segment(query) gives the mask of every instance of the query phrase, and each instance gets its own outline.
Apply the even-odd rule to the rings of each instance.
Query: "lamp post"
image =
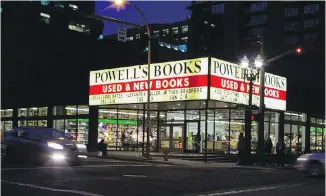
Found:
[[[246,153],[248,157],[249,158],[251,154],[251,133],[252,119],[251,119],[253,107],[252,102],[253,85],[254,81],[256,81],[259,76],[259,72],[258,71],[254,73],[253,72],[248,70],[248,67],[250,67],[249,60],[245,55],[241,62],[241,65],[244,69],[244,80],[246,80],[246,78],[249,82],[249,92],[248,107],[246,110],[246,121],[245,125],[246,125],[245,129],[246,149]],[[258,55],[255,61],[256,68],[257,66],[258,68],[261,64],[261,60],[262,61],[261,57]],[[252,65],[251,68],[253,68]]]
[[[115,7],[122,7],[126,4],[129,4],[135,8],[139,13],[144,21],[146,27],[148,40],[148,57],[147,62],[148,60],[147,76],[148,74],[147,83],[147,119],[146,117],[147,123],[147,128],[146,133],[147,131],[147,135],[146,140],[147,138],[146,145],[146,157],[149,158],[150,158],[150,137],[149,139],[151,129],[150,110],[150,94],[151,90],[150,83],[151,79],[150,75],[151,71],[150,67],[151,63],[151,39],[150,28],[147,20],[145,16],[138,6],[129,1],[119,0],[114,0],[113,2]]]

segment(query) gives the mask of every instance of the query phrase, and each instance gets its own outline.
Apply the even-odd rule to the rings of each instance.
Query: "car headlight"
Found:
[[[65,148],[61,145],[54,142],[47,142],[48,147],[58,150],[61,150]]]
[[[85,150],[86,149],[86,145],[84,144],[76,144],[76,145],[78,149]]]
[[[55,153],[52,155],[52,159],[57,161],[61,161],[65,159],[65,156],[63,154],[59,153]]]
[[[310,155],[308,154],[303,154],[305,155],[301,155],[301,156],[297,158],[297,161],[305,161],[309,160]]]

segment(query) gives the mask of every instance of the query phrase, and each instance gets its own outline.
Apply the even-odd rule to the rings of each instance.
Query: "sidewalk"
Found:
[[[153,163],[180,166],[193,167],[216,168],[226,168],[233,169],[231,168],[237,169],[241,168],[241,169],[264,170],[274,171],[278,170],[282,170],[293,169],[292,167],[276,167],[268,166],[264,167],[260,166],[246,166],[236,165],[236,163],[213,162],[210,162],[206,163],[202,161],[192,161],[175,158],[169,158],[168,161],[164,161],[163,156],[159,157],[160,156],[152,156],[150,160],[146,158],[141,156],[141,152],[134,152],[108,151],[108,156],[105,157],[101,156],[97,156],[98,152],[96,152],[88,153],[88,156],[93,157],[108,159],[112,159],[128,161],[139,162]],[[160,153],[152,153],[152,155],[163,155]]]

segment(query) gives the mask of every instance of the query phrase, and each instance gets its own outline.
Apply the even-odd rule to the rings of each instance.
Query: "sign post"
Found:
[[[127,29],[120,26],[118,29],[118,32],[117,37],[118,41],[125,42],[126,42],[127,33]]]

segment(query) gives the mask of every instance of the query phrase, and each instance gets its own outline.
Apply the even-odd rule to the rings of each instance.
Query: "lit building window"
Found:
[[[173,27],[172,30],[173,34],[178,34],[179,33],[178,28],[179,27]]]
[[[254,2],[256,3],[252,3],[250,6],[250,12],[254,12],[261,11],[265,10],[267,7],[267,2]]]
[[[78,8],[78,6],[73,4],[69,4],[69,8],[70,6],[73,10],[77,10]]]
[[[45,13],[40,12],[42,13],[40,13],[41,19],[41,21],[45,23],[46,24],[50,24],[50,15]]]
[[[263,15],[251,16],[250,20],[250,24],[253,25],[265,24],[267,20],[267,15],[265,14]]]
[[[284,16],[287,17],[292,17],[297,16],[299,11],[298,12],[298,8],[285,8],[284,11]]]
[[[314,13],[319,12],[319,4],[312,4],[304,6],[304,14],[310,14]]]
[[[188,32],[188,25],[183,26],[181,28],[181,32],[184,33]]]
[[[90,28],[83,24],[79,24],[72,22],[70,22],[68,26],[69,29],[75,31],[79,32],[88,33],[89,35],[90,31]]]
[[[155,30],[157,31],[153,31],[153,36],[159,37],[159,32],[160,34],[159,30]]]
[[[45,0],[41,0],[41,5],[45,5],[45,6],[49,4],[49,1]]]
[[[165,36],[169,34],[169,29],[163,29],[163,36]]]
[[[216,15],[219,14],[224,14],[225,4],[220,4],[222,3],[218,4],[212,5],[212,14]]]
[[[285,36],[284,39],[284,43],[287,44],[297,44],[299,40],[298,36]]]
[[[182,37],[181,40],[185,42],[189,41],[188,40],[188,37]]]
[[[136,39],[140,39],[140,34],[136,34]]]
[[[133,36],[126,38],[127,41],[133,41]]]
[[[319,19],[317,18],[314,19],[304,20],[304,28],[310,28],[315,27],[319,25]]]
[[[284,30],[287,31],[294,31],[298,29],[299,22],[288,22],[284,24]]]
[[[315,41],[318,37],[318,33],[308,33],[310,34],[305,34],[304,37],[304,42],[311,42]]]

